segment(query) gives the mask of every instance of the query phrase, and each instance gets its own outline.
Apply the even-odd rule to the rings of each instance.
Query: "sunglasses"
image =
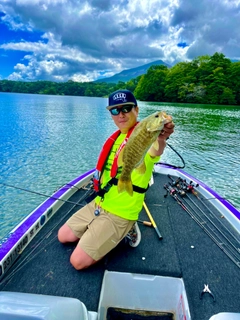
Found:
[[[129,113],[132,109],[132,108],[136,106],[133,105],[125,105],[125,106],[118,108],[113,108],[109,110],[112,115],[116,116],[120,114],[120,112],[125,113]]]

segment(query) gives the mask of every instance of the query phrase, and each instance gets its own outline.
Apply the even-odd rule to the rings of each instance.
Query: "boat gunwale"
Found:
[[[72,187],[79,187],[80,184],[83,183],[93,175],[94,169],[92,169],[79,176],[63,186],[54,193],[36,208],[13,229],[0,241],[0,280],[6,272],[11,266],[17,258],[18,256],[27,246],[47,222],[58,210],[78,189]],[[33,233],[30,231],[35,227],[36,227]]]

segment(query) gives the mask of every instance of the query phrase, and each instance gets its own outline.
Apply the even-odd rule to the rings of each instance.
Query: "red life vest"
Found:
[[[117,130],[107,139],[103,146],[98,159],[96,167],[96,170],[93,177],[93,184],[95,191],[99,192],[100,188],[100,181],[101,175],[104,169],[104,166],[107,160],[109,154],[114,143],[122,131],[118,130]],[[120,146],[118,150],[115,155],[111,169],[110,175],[112,179],[113,178],[117,175],[118,167],[118,157],[121,151],[126,144],[128,139],[137,123],[128,131],[128,132],[126,137]]]

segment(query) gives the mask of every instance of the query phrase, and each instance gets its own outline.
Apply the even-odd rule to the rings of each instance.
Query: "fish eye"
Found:
[[[160,116],[158,114],[154,116],[157,118]]]

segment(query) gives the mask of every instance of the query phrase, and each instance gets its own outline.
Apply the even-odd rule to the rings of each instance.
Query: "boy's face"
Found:
[[[117,115],[111,115],[112,118],[117,127],[119,128],[122,133],[127,133],[129,129],[133,127],[137,121],[138,112],[139,110],[138,106],[134,107],[133,107],[131,111],[127,113],[123,113],[122,111]],[[123,107],[120,104],[119,108]]]

